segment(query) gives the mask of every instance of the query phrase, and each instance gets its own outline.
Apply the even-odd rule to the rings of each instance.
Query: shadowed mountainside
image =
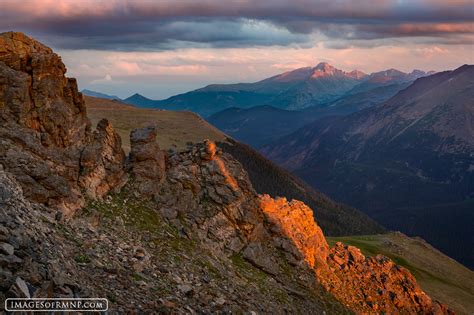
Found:
[[[293,132],[302,127],[323,117],[347,115],[383,102],[387,100],[401,90],[407,87],[412,81],[390,84],[382,86],[375,85],[372,89],[366,86],[363,91],[352,94],[350,93],[330,103],[316,106],[312,106],[302,110],[296,110],[292,111],[288,110],[280,109],[270,106],[259,106],[246,109],[233,107],[219,112],[208,117],[207,121],[235,139],[257,148],[275,141],[280,138]]]
[[[465,65],[453,71],[447,71],[416,80],[412,85],[381,105],[341,118],[329,118],[317,121],[262,149],[268,157],[291,170],[313,186],[334,198],[361,209],[379,222],[391,229],[400,230],[410,235],[420,235],[438,248],[472,268],[474,260],[474,240],[472,236],[474,181],[474,66]]]

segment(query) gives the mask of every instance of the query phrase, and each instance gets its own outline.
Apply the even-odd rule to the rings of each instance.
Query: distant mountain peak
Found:
[[[410,74],[415,75],[422,75],[426,74],[426,72],[418,69],[414,69]]]
[[[136,100],[148,100],[146,101],[150,100],[150,101],[152,100],[138,93],[136,93],[134,94],[129,97],[125,99],[125,101]]]
[[[392,68],[389,69],[372,73],[369,77],[369,81],[375,83],[380,83],[394,80],[397,78],[403,78],[407,76],[407,74],[406,73],[396,69]]]
[[[343,71],[339,70],[329,64],[325,62],[320,62],[314,69],[313,67],[313,72],[311,76],[312,78],[316,78],[328,76],[332,76],[338,73],[343,73]]]
[[[315,79],[316,78],[326,77],[331,76],[336,76],[349,78],[358,80],[362,79],[368,75],[364,73],[363,72],[358,70],[354,70],[350,72],[346,72],[342,70],[338,69],[326,62],[322,62],[312,69],[313,71],[311,78]]]
[[[328,71],[336,70],[335,69],[335,67],[326,62],[321,62],[315,67],[314,68],[315,70]]]
[[[131,96],[123,100],[123,102],[129,104],[134,105],[140,107],[144,107],[148,108],[152,107],[156,107],[155,102],[157,102],[144,96],[138,93],[136,93]]]

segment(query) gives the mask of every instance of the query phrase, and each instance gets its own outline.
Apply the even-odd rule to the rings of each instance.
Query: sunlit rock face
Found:
[[[274,199],[264,194],[260,199],[260,207],[270,224],[269,229],[274,239],[290,255],[286,256],[289,261],[300,259],[299,266],[303,263],[313,270],[318,281],[342,303],[359,312],[373,312],[394,313],[403,312],[410,313],[443,314],[450,312],[445,306],[433,300],[423,292],[410,272],[399,266],[389,259],[381,255],[374,257],[365,257],[358,248],[338,243],[334,248],[329,248],[322,231],[313,218],[313,211],[303,203],[295,200],[289,202],[284,198]]]
[[[270,223],[273,225],[273,230],[286,237],[291,240],[310,267],[317,268],[326,263],[329,251],[329,247],[321,229],[315,222],[313,216],[313,211],[302,202],[294,200],[289,202],[284,198],[280,198],[274,199],[267,195],[264,195],[260,197],[260,207]]]
[[[81,145],[85,140],[89,123],[87,119],[85,105],[81,95],[78,91],[75,79],[65,77],[66,69],[59,56],[49,48],[21,33],[3,33],[0,37],[0,61],[2,65],[2,86],[1,90],[2,108],[2,118],[12,120],[21,125],[41,133],[41,143],[46,146],[56,146],[62,148]]]

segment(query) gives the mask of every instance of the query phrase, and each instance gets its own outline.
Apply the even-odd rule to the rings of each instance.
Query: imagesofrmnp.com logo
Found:
[[[5,310],[9,312],[22,311],[91,311],[104,312],[108,310],[108,300],[104,298],[10,298],[5,300]]]

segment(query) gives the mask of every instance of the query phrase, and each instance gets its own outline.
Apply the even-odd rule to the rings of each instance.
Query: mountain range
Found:
[[[472,268],[474,261],[474,241],[472,231],[474,219],[474,111],[474,66],[465,65],[453,71],[448,71],[421,78],[382,104],[342,117],[328,117],[312,123],[266,146],[262,150],[269,158],[289,169],[309,183],[336,199],[361,209],[388,228],[402,231],[411,235],[419,235],[445,252]]]
[[[282,109],[293,110],[299,110],[314,106],[324,106],[348,94],[353,94],[366,91],[372,88],[408,82],[427,74],[421,71],[414,71],[408,74],[393,69],[368,75],[356,70],[349,72],[342,71],[326,63],[321,63],[314,67],[306,67],[287,72],[253,83],[225,84],[213,84],[206,87],[168,98],[164,100],[151,100],[141,95],[136,94],[124,100],[127,103],[142,107],[148,107],[175,110],[188,110],[196,112],[202,116],[207,117],[218,112],[232,107],[245,108],[267,105]]]
[[[326,116],[346,115],[375,105],[384,102],[401,90],[410,85],[411,81],[404,81],[399,83],[395,82],[382,86],[378,86],[359,92],[349,93],[334,101],[320,106],[313,106],[300,110],[289,110],[281,109],[271,106],[258,106],[246,109],[233,107],[214,114],[207,118],[209,122],[235,139],[243,142],[257,148],[276,140],[295,131],[301,127]]]

